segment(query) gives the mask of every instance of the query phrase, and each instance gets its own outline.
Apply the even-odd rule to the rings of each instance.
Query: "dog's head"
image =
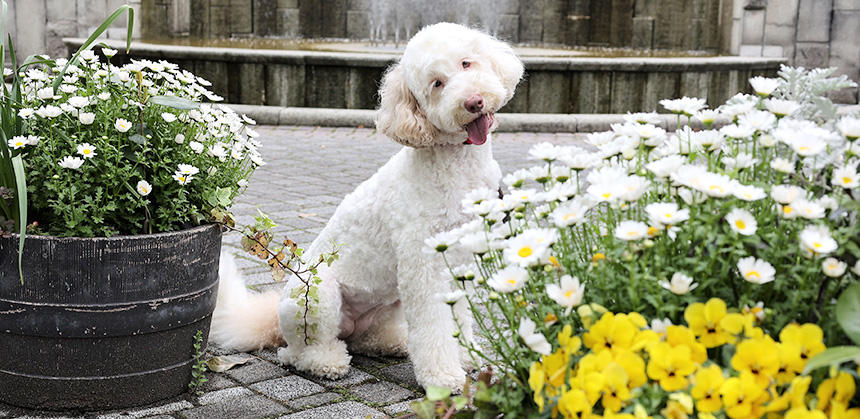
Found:
[[[400,62],[389,69],[384,78],[380,90],[380,105],[377,116],[377,129],[402,144],[414,147],[469,143],[479,145],[484,143],[490,130],[495,127],[493,114],[511,99],[524,70],[523,65],[508,45],[484,33],[451,23],[439,23],[423,28],[409,41]]]

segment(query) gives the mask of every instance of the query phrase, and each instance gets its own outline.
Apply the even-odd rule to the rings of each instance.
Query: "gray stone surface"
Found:
[[[366,382],[371,380],[375,380],[375,377],[365,372],[353,367],[344,377],[334,380],[321,377],[310,377],[310,379],[323,386],[330,388],[343,387],[350,386]]]
[[[284,376],[289,375],[288,371],[272,363],[259,359],[255,359],[247,363],[236,367],[226,372],[226,374],[235,380],[247,384]]]
[[[338,403],[320,407],[293,414],[282,416],[281,419],[326,419],[337,418],[348,419],[381,418],[387,416],[383,413],[370,407],[354,401],[349,401]]]
[[[180,401],[155,407],[128,411],[126,412],[111,414],[97,416],[97,419],[109,419],[132,418],[138,418],[149,417],[159,415],[164,415],[186,409],[192,408],[193,404],[187,401]]]
[[[419,398],[405,401],[399,403],[393,404],[383,408],[384,412],[392,417],[395,417],[410,413],[411,411],[410,404],[417,401],[422,400]]]
[[[287,412],[288,408],[276,402],[259,395],[250,395],[246,397],[231,398],[228,402],[205,405],[178,412],[179,417],[190,419],[205,419],[222,418],[226,419],[255,418],[262,418],[269,417]]]
[[[266,396],[275,400],[284,401],[295,399],[301,397],[323,392],[325,388],[313,382],[296,375],[284,377],[265,381],[251,385],[250,388],[257,391]]]
[[[348,390],[353,394],[364,400],[374,403],[383,404],[388,404],[415,397],[416,395],[411,391],[386,381],[379,381],[381,382],[368,383],[352,387]]]
[[[331,403],[342,399],[343,395],[327,392],[290,400],[287,403],[290,408],[297,410],[303,410]]]
[[[243,387],[233,387],[201,394],[203,395],[198,396],[197,401],[200,405],[205,405],[219,403],[229,403],[230,400],[240,398],[246,398],[255,394],[250,389]]]
[[[403,363],[397,364],[380,369],[379,372],[382,376],[388,379],[411,388],[417,389],[421,388],[414,375],[413,366],[411,362],[407,362]]]
[[[826,42],[830,40],[830,22],[833,0],[800,0],[798,13],[797,28],[797,41],[806,42]]]

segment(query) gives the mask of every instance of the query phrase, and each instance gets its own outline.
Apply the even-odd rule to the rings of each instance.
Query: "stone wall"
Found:
[[[66,55],[67,51],[61,38],[68,37],[87,37],[117,8],[125,4],[130,4],[136,10],[134,34],[140,34],[140,0],[8,0],[7,31],[11,34],[16,51],[16,57],[20,63],[30,55],[46,53],[53,57]],[[107,39],[125,39],[127,32],[127,19],[124,15],[117,20],[102,38]]]
[[[838,74],[843,74],[860,83],[860,0],[736,0],[733,12],[733,43],[730,48],[730,53],[748,56],[787,57],[791,65],[808,67],[837,67]],[[844,90],[832,95],[835,101],[845,103],[858,103],[858,87]]]
[[[441,21],[450,21],[478,27],[513,43],[536,43],[579,46],[683,50],[718,52],[725,43],[722,22],[731,16],[725,10],[731,9],[732,0],[492,0],[301,0],[143,0],[145,38],[186,37],[204,38],[268,36],[292,38],[345,38],[357,40],[382,40],[400,42],[406,40],[422,26]]]

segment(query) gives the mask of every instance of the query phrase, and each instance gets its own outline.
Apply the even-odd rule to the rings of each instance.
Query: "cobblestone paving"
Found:
[[[409,359],[353,356],[352,368],[347,376],[338,380],[321,379],[279,365],[274,350],[266,350],[243,355],[249,362],[222,373],[207,373],[208,380],[199,396],[187,395],[143,408],[78,416],[73,412],[52,413],[25,411],[0,404],[0,418],[65,417],[110,418],[153,418],[224,419],[277,417],[294,419],[331,418],[379,418],[400,416],[409,412],[409,402],[421,397],[423,392],[416,382]],[[256,172],[247,190],[233,209],[240,223],[250,222],[258,209],[270,215],[280,225],[276,230],[278,238],[286,236],[306,247],[324,225],[342,198],[386,162],[401,146],[369,129],[361,128],[282,127],[260,127],[262,150],[267,163]],[[572,134],[502,133],[494,136],[494,154],[504,173],[529,165],[527,150],[534,144],[545,141],[558,144],[573,144],[581,138]],[[225,245],[232,248],[249,283],[261,283],[271,281],[260,261],[241,255],[238,235],[225,235]],[[211,345],[206,354],[213,356],[227,353]]]

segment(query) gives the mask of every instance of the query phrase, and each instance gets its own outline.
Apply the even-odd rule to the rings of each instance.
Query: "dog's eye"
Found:
[[[462,63],[462,67],[465,69],[469,68],[471,64],[469,61],[463,61]]]
[[[433,87],[436,88],[441,87],[443,83],[442,82],[441,80],[435,80],[434,84],[433,82]]]

